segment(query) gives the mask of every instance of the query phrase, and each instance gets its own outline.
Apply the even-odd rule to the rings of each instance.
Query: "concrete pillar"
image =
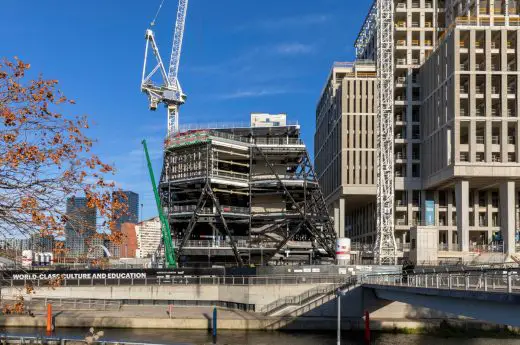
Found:
[[[339,228],[338,237],[345,237],[345,200],[344,198],[340,198],[339,201]]]
[[[504,243],[504,252],[509,255],[514,254],[515,252],[515,181],[505,181],[500,184],[499,194],[500,204],[501,230]]]
[[[457,229],[459,245],[460,250],[465,252],[469,251],[469,183],[467,180],[457,181],[455,188],[456,200],[456,205]]]
[[[339,219],[340,217],[339,206],[337,202],[334,205],[334,229],[337,236],[340,237],[339,229]]]

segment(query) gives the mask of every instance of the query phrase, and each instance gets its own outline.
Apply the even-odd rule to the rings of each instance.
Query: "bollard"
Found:
[[[218,308],[214,307],[213,312],[213,325],[212,330],[213,340],[213,344],[216,344],[217,334],[217,309]]]
[[[173,306],[171,303],[169,306],[169,316],[170,320],[172,318],[172,314]]]
[[[47,304],[47,319],[46,330],[48,335],[50,335],[50,332],[51,334],[53,330],[52,319],[52,306],[49,302],[49,304]]]
[[[369,312],[367,311],[365,311],[365,335],[364,333],[365,342],[366,344],[370,344],[370,319]]]

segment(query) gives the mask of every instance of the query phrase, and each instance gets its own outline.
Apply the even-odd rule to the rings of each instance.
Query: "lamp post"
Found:
[[[341,296],[344,296],[346,292],[341,290],[339,287],[336,292],[337,300],[337,345],[341,345]]]

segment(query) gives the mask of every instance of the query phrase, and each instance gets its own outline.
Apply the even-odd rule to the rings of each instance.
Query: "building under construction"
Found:
[[[335,233],[306,148],[300,137],[300,125],[286,123],[285,115],[252,114],[250,125],[230,128],[219,128],[212,126],[202,129],[186,129],[169,136],[165,144],[164,164],[159,187],[163,205],[169,220],[179,262],[184,265],[231,264],[293,263],[314,261],[335,257]]]

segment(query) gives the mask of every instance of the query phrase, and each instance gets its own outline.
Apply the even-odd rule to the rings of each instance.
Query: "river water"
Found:
[[[217,345],[331,345],[336,345],[336,332],[313,333],[307,332],[254,332],[232,331],[220,331],[217,340]],[[104,329],[104,336],[101,340],[110,340],[153,343],[160,344],[189,345],[198,345],[213,344],[212,336],[206,331],[153,330],[147,329],[138,330],[116,329]],[[420,335],[390,334],[374,334],[371,344],[384,345],[413,345],[417,344],[426,345],[520,345],[520,337],[516,339],[470,338],[449,338]],[[1,329],[3,334],[18,335],[45,335],[44,329],[18,328]],[[84,329],[64,329],[56,330],[54,336],[61,337],[83,339],[88,330]],[[345,332],[342,336],[342,345],[364,345],[362,333],[354,333]]]

